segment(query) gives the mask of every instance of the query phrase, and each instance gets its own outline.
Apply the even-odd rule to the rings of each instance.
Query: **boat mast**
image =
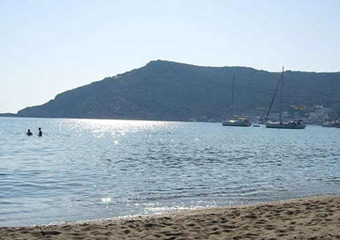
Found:
[[[281,79],[280,94],[280,109],[279,120],[281,123],[282,117],[282,106],[283,90],[283,81],[284,67],[282,67]]]
[[[268,117],[271,110],[272,106],[274,102],[274,100],[276,96],[281,83],[281,77],[280,77],[275,89],[274,94],[272,98],[268,109],[265,115],[264,119],[265,121],[268,120]]]
[[[234,85],[235,77],[233,74],[232,85],[232,91],[231,106],[231,118],[233,115],[234,101]]]

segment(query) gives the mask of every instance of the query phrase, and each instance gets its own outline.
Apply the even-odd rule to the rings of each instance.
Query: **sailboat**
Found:
[[[234,126],[243,127],[247,127],[251,126],[252,123],[250,118],[237,115],[235,115],[233,114],[234,108],[234,88],[235,76],[233,76],[232,85],[232,94],[231,113],[231,117],[230,117],[227,119],[222,121],[222,125],[225,126]]]
[[[306,126],[302,120],[296,120],[282,121],[282,100],[283,90],[282,85],[283,81],[284,67],[282,67],[282,72],[279,80],[275,90],[274,94],[267,112],[264,118],[266,122],[265,121],[266,128],[270,128],[287,129],[304,129]],[[280,88],[281,91],[280,96],[280,110],[279,121],[268,120],[268,117],[272,107],[275,98],[278,90]]]

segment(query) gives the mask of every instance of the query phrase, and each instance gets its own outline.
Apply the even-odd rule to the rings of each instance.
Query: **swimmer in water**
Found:
[[[32,136],[33,134],[29,128],[26,134],[28,135],[26,136]]]
[[[42,137],[42,133],[43,135],[41,128],[39,126],[39,132],[38,136],[41,137]]]

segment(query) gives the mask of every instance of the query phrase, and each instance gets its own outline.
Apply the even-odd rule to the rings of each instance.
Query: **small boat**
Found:
[[[284,69],[282,66],[282,71],[281,76],[276,87],[274,94],[267,112],[264,119],[268,121],[265,122],[266,128],[289,129],[304,129],[306,126],[302,120],[295,120],[283,121],[281,120],[282,106],[282,99],[283,91],[282,87],[283,79]],[[275,98],[278,90],[280,87],[281,92],[280,97],[280,112],[279,119],[278,121],[268,120],[268,116],[272,107]]]
[[[251,122],[250,118],[237,116],[233,116],[233,117],[223,121],[222,124],[224,126],[232,126],[247,127],[251,126]]]
[[[257,124],[253,124],[253,127],[259,127],[261,126]]]
[[[251,119],[247,117],[235,115],[233,114],[234,106],[234,88],[235,76],[233,76],[232,85],[232,102],[230,107],[231,109],[231,117],[230,117],[227,119],[222,121],[222,125],[225,126],[229,126],[246,127],[250,127],[252,123]]]
[[[340,123],[337,119],[336,121],[328,121],[322,124],[322,127],[327,127],[340,128]]]
[[[323,127],[331,127],[340,128],[340,123],[339,119],[340,115],[340,111],[339,110],[337,116],[335,120],[329,120],[323,123],[322,126]]]

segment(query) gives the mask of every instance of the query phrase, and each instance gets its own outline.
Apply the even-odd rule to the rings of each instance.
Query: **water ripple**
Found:
[[[212,123],[188,123],[145,121],[91,120],[57,119],[32,119],[0,118],[0,226],[43,224],[58,222],[96,219],[141,214],[154,214],[178,210],[275,200],[323,194],[339,193],[340,181],[339,163],[340,147],[340,135],[338,129],[326,129],[310,125],[304,131],[279,131],[263,128],[230,128]],[[40,125],[45,133],[43,138],[24,136],[27,128],[36,129]]]

